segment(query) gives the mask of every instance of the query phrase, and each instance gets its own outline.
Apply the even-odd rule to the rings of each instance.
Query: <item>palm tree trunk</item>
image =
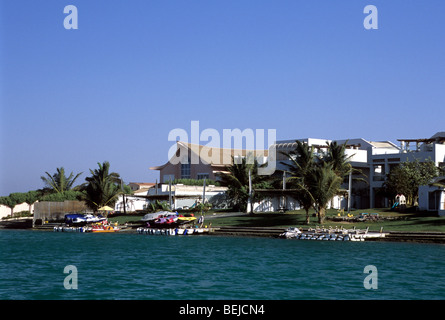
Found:
[[[308,224],[309,226],[310,222],[309,208],[307,208],[305,209],[306,213],[306,224]]]
[[[319,207],[318,214],[318,222],[319,224],[323,224],[324,223],[325,215],[325,210],[327,210],[323,207]]]

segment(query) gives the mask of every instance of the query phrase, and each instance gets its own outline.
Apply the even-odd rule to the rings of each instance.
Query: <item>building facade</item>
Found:
[[[339,145],[346,144],[346,154],[354,170],[350,187],[348,178],[345,179],[341,187],[344,191],[351,189],[350,202],[351,209],[382,208],[390,206],[390,200],[379,192],[391,170],[402,162],[417,160],[421,162],[432,160],[439,167],[445,167],[445,132],[438,132],[430,138],[414,139],[398,139],[400,146],[388,141],[371,141],[361,138],[335,140],[310,138],[290,140],[281,140],[272,145],[270,150],[275,150],[276,168],[274,175],[278,177],[287,169],[286,163],[290,164],[291,160],[284,154],[295,150],[297,140],[314,147],[315,154],[319,155],[325,152],[328,143],[336,141]],[[160,181],[164,183],[178,179],[211,179],[217,181],[219,172],[226,172],[227,166],[232,164],[232,158],[244,157],[252,151],[244,150],[213,148],[181,142],[177,142],[177,152],[165,165],[149,168],[160,172]],[[254,210],[262,211],[294,210],[299,208],[299,204],[289,193],[277,191],[276,195],[269,196],[260,203],[254,204]],[[348,202],[347,192],[332,199],[330,208],[347,209]],[[253,151],[254,156],[266,159],[268,155],[268,150]],[[437,201],[437,192],[435,200],[418,200],[431,202],[438,201],[438,207],[441,207],[441,195]],[[419,196],[425,194],[420,192]]]
[[[389,199],[377,192],[382,188],[387,176],[393,168],[406,161],[413,161],[417,160],[421,162],[432,160],[438,167],[445,167],[445,132],[438,132],[430,138],[412,139],[397,139],[400,143],[399,146],[389,141],[368,141],[362,138],[341,140],[336,140],[337,144],[342,144],[346,143],[347,147],[346,152],[346,156],[351,156],[350,161],[353,168],[361,171],[364,175],[356,175],[352,178],[364,178],[368,181],[365,183],[352,181],[352,187],[351,204],[352,208],[380,208],[389,206]],[[276,142],[277,156],[277,169],[285,169],[286,167],[281,163],[291,163],[281,152],[289,152],[295,148],[295,140],[284,140]],[[334,141],[327,139],[318,139],[309,138],[305,139],[296,139],[315,147],[315,153],[319,154],[323,151],[327,144]],[[344,181],[342,188],[348,188],[348,182]],[[345,207],[343,202],[341,207]]]
[[[268,154],[268,150],[255,150],[233,149],[229,149],[210,147],[178,141],[177,146],[176,153],[172,156],[168,162],[163,165],[149,168],[160,172],[160,181],[164,183],[180,179],[190,179],[203,180],[204,178],[216,181],[219,179],[217,173],[226,171],[227,166],[232,164],[232,158],[236,159],[251,154],[256,157],[266,158]]]

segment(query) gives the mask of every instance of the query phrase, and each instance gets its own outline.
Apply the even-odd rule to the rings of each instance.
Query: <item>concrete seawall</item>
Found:
[[[366,240],[368,241],[382,241],[405,242],[439,243],[445,243],[445,233],[441,232],[412,232],[393,231],[384,233],[387,235],[383,238],[372,238]],[[263,237],[270,237],[277,238],[281,234],[286,231],[287,228],[277,228],[255,227],[214,227],[214,232],[210,233],[213,235],[230,236],[240,236]]]

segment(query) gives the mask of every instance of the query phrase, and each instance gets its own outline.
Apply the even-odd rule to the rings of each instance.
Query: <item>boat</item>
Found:
[[[196,220],[197,220],[197,218],[192,216],[193,217],[181,217],[181,216],[177,218],[177,221],[182,224],[193,222]]]
[[[66,214],[65,217],[65,224],[70,225],[74,223],[74,220],[78,221],[76,220],[79,218],[81,218],[81,220],[84,216],[84,214],[77,213],[75,214]]]
[[[85,228],[84,227],[80,227],[62,226],[56,226],[53,228],[54,232],[85,232]]]
[[[75,217],[71,217],[71,223],[74,224],[82,224],[95,223],[103,221],[108,219],[100,215],[98,216],[97,216],[90,214],[84,214],[86,215],[80,214],[82,215],[76,215]]]
[[[157,219],[166,215],[174,215],[175,213],[167,211],[160,211],[158,212],[145,214],[141,219],[141,221],[146,222],[151,222],[156,220]]]
[[[382,238],[386,236],[382,231],[378,232],[369,232],[369,228],[363,230],[352,228],[354,229],[348,229],[328,228],[330,229],[322,228],[310,228],[306,231],[302,231],[294,227],[289,227],[284,233],[280,234],[280,238],[293,239],[308,240],[331,241],[364,241],[367,239],[371,239]]]
[[[297,228],[295,227],[290,227],[282,234],[280,236],[285,238],[287,239],[292,238],[296,238],[301,235],[302,232]]]
[[[178,235],[187,235],[202,234],[210,232],[210,228],[154,228],[150,227],[148,228],[141,227],[137,228],[137,234],[156,235],[171,235],[169,236]]]
[[[170,225],[177,221],[178,219],[178,218],[174,213],[173,215],[169,215],[161,217],[153,222],[155,223],[153,224],[158,225]]]
[[[86,232],[101,233],[106,233],[115,232],[120,230],[119,228],[108,225],[95,225],[91,227],[86,229]]]

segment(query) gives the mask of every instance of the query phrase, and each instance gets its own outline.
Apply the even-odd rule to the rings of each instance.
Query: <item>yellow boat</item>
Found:
[[[102,227],[95,227],[91,229],[91,232],[98,233],[106,233],[119,231],[119,228],[115,228],[111,226],[106,226]]]
[[[197,219],[196,217],[178,217],[177,222],[180,224],[188,223],[193,221]]]
[[[197,220],[196,219],[196,217],[178,217],[178,220],[189,221]]]

